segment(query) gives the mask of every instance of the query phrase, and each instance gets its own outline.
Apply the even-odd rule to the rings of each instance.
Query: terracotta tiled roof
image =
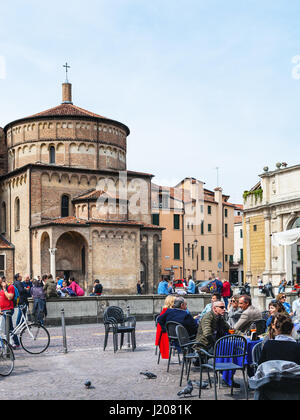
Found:
[[[70,217],[60,218],[56,219],[47,221],[44,223],[42,224],[50,224],[48,223],[61,225],[68,224],[76,224],[85,225],[87,224],[87,220],[77,218],[73,216],[68,216]]]
[[[239,210],[243,210],[244,208],[245,207],[241,204],[235,204],[236,209]]]
[[[60,218],[43,222],[40,226],[51,225],[75,225],[88,226],[92,224],[107,225],[112,225],[135,226],[140,226],[141,228],[158,229],[163,230],[164,228],[155,225],[143,223],[144,222],[130,221],[108,220],[92,219],[88,219],[90,220],[76,218],[75,216],[68,216],[70,217]]]
[[[26,117],[27,118],[45,117],[54,116],[67,116],[86,117],[86,116],[95,118],[108,119],[108,118],[91,112],[81,108],[72,104],[70,104],[64,103],[60,105],[39,113]]]
[[[82,194],[77,196],[72,199],[73,202],[86,200],[88,201],[92,200],[93,201],[99,199],[101,196],[107,199],[111,199],[119,201],[123,201],[127,202],[128,200],[121,199],[117,196],[114,196],[111,194],[102,190],[100,190],[92,189]]]
[[[0,234],[0,249],[14,249],[14,247],[11,243],[6,240],[4,236]]]
[[[237,224],[241,224],[243,220],[243,217],[241,216],[235,216],[234,219],[234,223]]]

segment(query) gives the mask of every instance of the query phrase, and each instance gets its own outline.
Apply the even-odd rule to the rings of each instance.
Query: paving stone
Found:
[[[62,335],[62,329],[58,327],[49,328],[51,342],[48,350],[40,355],[30,355],[21,349],[16,351],[15,369],[10,377],[0,378],[0,389],[2,399],[69,400],[73,399],[80,400],[155,400],[180,401],[177,392],[186,385],[186,381],[179,388],[180,368],[177,362],[171,364],[169,373],[167,373],[167,360],[161,360],[158,366],[155,351],[155,327],[153,322],[138,322],[136,335],[137,349],[133,352],[127,348],[127,337],[125,337],[123,349],[114,354],[112,344],[112,335],[110,335],[107,349],[103,352],[104,332],[103,324],[94,324],[66,327],[68,352],[64,354]],[[230,397],[230,388],[220,388],[218,392],[219,399],[245,399],[244,391],[234,390],[234,396]],[[202,400],[214,399],[213,388],[202,391]],[[147,370],[156,374],[158,379],[148,379],[139,373]],[[192,398],[184,398],[185,401],[198,399],[198,389],[194,389]],[[199,372],[191,372],[191,380],[199,380]],[[89,379],[92,383],[93,389],[86,389],[84,384]],[[237,373],[237,382],[242,382]]]

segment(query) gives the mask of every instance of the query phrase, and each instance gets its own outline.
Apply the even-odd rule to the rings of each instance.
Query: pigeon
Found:
[[[140,372],[141,375],[145,375],[148,379],[156,379],[157,377],[158,376],[150,372],[146,371],[147,372]]]
[[[209,385],[208,382],[204,381],[202,381],[201,388],[202,389],[206,389],[208,386]],[[198,387],[196,388],[200,388],[200,381],[192,381],[193,386]]]
[[[91,387],[91,381],[87,380],[84,384],[86,388],[86,389],[90,389]]]
[[[182,395],[184,396],[191,395],[193,390],[193,385],[191,380],[189,380],[186,387],[182,390],[177,393],[178,396],[182,396]]]

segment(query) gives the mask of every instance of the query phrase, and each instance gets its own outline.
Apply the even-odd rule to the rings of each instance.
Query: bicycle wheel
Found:
[[[44,327],[42,325],[33,323],[34,324],[29,324],[22,329],[20,336],[20,342],[23,349],[27,352],[31,354],[39,354],[45,351],[48,347],[50,343],[50,336],[48,330]]]
[[[10,344],[9,345],[5,339],[1,339],[0,342],[0,376],[9,376],[12,372],[14,368],[14,355],[13,350]]]

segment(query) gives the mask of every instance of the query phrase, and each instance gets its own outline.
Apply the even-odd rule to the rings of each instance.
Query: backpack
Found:
[[[208,286],[209,290],[210,293],[214,293],[217,292],[217,285],[215,280],[211,282],[211,284],[210,282]]]
[[[20,294],[18,288],[14,285],[13,284],[14,290],[14,295],[13,302],[15,307],[17,307],[19,304],[20,298]]]

